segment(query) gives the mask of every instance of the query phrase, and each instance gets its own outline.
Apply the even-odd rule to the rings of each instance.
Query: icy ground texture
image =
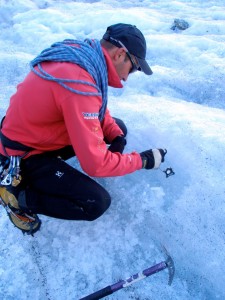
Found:
[[[133,274],[163,260],[163,255],[159,249],[159,243],[164,244],[173,257],[177,269],[172,287],[167,285],[168,273],[164,271],[114,294],[106,299],[203,300],[225,299],[224,275],[225,211],[224,159],[225,137],[224,129],[225,121],[225,88],[225,18],[224,1],[172,1],[127,0],[73,1],[28,0],[6,1],[0,0],[0,116],[3,116],[8,106],[10,96],[16,91],[16,85],[23,80],[29,68],[29,61],[50,44],[68,38],[84,39],[88,37],[100,39],[108,25],[120,22],[136,24],[145,34],[148,46],[147,56],[154,73],[151,77],[138,73],[132,75],[121,90],[109,89],[109,107],[113,115],[123,119],[129,129],[127,151],[141,151],[154,147],[164,147],[169,151],[162,169],[172,166],[176,174],[166,179],[162,171],[141,171],[122,177],[97,179],[112,195],[112,205],[105,215],[92,223],[58,220],[40,216],[43,222],[42,228],[34,237],[24,236],[10,223],[4,210],[0,207],[0,299],[8,300],[41,299],[77,299]],[[170,29],[175,18],[183,18],[190,26],[186,31],[174,31]],[[80,169],[77,160],[73,159],[68,162]]]

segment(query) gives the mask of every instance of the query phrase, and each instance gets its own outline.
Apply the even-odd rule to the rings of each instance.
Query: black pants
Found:
[[[34,213],[41,214],[57,218],[72,220],[94,220],[103,214],[108,208],[111,202],[111,197],[107,191],[95,181],[66,163],[65,160],[75,155],[72,147],[66,147],[61,150],[32,156],[22,161],[22,166],[21,164],[23,178],[22,185],[25,189],[25,196],[27,208]],[[127,132],[125,124],[120,120],[115,118],[116,122],[125,134],[126,136]],[[19,199],[23,199],[25,198],[20,196]],[[23,206],[24,202],[22,201],[21,205]],[[60,154],[61,158],[58,157]]]

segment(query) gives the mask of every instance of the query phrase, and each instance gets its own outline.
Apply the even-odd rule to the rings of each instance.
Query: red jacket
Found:
[[[122,133],[107,109],[104,119],[101,124],[97,116],[101,107],[102,100],[100,96],[84,96],[73,93],[62,87],[57,83],[43,79],[31,72],[30,72],[22,83],[18,85],[16,93],[11,97],[9,107],[7,111],[2,130],[3,134],[10,139],[34,148],[27,156],[40,153],[47,151],[56,150],[68,145],[72,145],[83,170],[90,176],[103,177],[118,176],[127,174],[142,168],[142,163],[140,155],[135,152],[128,154],[113,153],[107,150],[107,146],[104,141],[104,136],[109,142]],[[70,63],[44,62],[42,66],[45,71],[56,77],[77,80],[82,80],[95,83],[92,77],[83,69],[77,65]],[[109,85],[121,89],[122,85],[110,58],[105,49],[103,50],[108,70],[108,75]],[[87,92],[95,92],[95,88],[85,85],[71,83],[70,85],[75,89]],[[9,155],[21,155],[21,151],[6,149]],[[2,145],[0,143],[0,153],[4,154]]]

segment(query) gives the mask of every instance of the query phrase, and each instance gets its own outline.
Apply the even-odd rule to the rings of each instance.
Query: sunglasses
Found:
[[[123,48],[125,50],[126,54],[128,57],[130,61],[132,66],[130,72],[129,72],[130,74],[135,72],[137,71],[141,71],[141,69],[140,65],[138,65],[132,57],[130,53],[124,44],[120,41],[111,37],[109,37],[109,40],[114,42],[113,45],[115,42],[120,45],[120,48]]]

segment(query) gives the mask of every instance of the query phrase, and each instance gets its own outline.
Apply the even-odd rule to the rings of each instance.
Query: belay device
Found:
[[[164,252],[166,256],[166,260],[159,263],[140,272],[132,276],[125,280],[121,280],[118,282],[114,284],[108,286],[89,295],[85,297],[80,299],[81,300],[96,300],[101,299],[119,290],[127,287],[138,281],[161,271],[167,268],[169,273],[169,279],[168,284],[171,286],[175,271],[174,263],[171,257],[168,253],[166,249],[163,247]]]
[[[167,178],[175,174],[175,173],[171,167],[167,168],[167,169],[163,171],[166,175],[166,179]]]

